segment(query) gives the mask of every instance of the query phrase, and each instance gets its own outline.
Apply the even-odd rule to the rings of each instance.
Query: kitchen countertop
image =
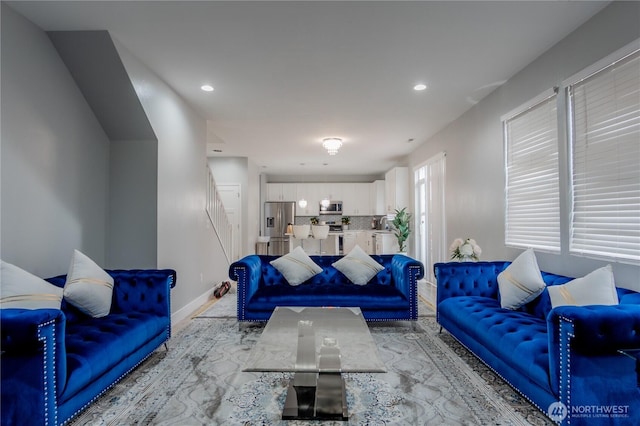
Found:
[[[343,232],[338,232],[340,231],[332,232],[331,231],[327,234],[330,236],[341,236],[345,233]],[[291,236],[295,238],[293,233],[285,233],[286,236]],[[311,235],[310,233],[308,238],[314,238],[312,234]]]

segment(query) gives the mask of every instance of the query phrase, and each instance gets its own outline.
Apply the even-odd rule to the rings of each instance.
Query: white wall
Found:
[[[257,165],[245,157],[209,157],[208,162],[217,184],[241,184],[241,201],[242,205],[241,222],[243,237],[241,255],[255,254],[255,245],[259,231],[260,202],[259,197],[259,170]]]
[[[40,276],[46,277],[67,272],[73,250],[78,248],[100,264],[104,264],[106,243],[109,141],[46,34],[2,2],[1,9],[1,55],[2,59],[1,82],[2,87],[1,108],[2,121],[1,140],[1,244],[2,258]]]
[[[439,152],[446,151],[446,200],[447,238],[449,242],[458,237],[474,237],[483,249],[482,260],[514,259],[521,251],[504,247],[504,188],[503,141],[500,117],[506,113],[553,86],[559,85],[561,81],[634,40],[640,37],[640,28],[637,20],[640,15],[640,4],[635,2],[621,2],[612,4],[537,59],[439,133],[427,141],[406,159],[411,169]],[[568,235],[565,228],[563,238],[564,246],[562,255],[538,253],[538,260],[542,270],[571,276],[582,276],[607,262],[568,255],[567,250]],[[640,290],[640,267],[612,262],[617,285]],[[565,190],[561,200],[566,206],[568,195]]]
[[[182,308],[197,308],[192,303],[212,288],[214,284],[228,278],[228,263],[208,221],[205,210],[207,173],[206,146],[206,121],[192,110],[174,91],[115,39],[116,46],[158,140],[158,215],[157,220],[158,268],[171,268],[177,270],[177,285],[172,294],[172,309],[174,313]]]

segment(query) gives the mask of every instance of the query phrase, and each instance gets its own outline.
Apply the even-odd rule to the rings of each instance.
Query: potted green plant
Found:
[[[318,225],[319,223],[319,219],[316,217],[311,217],[310,219],[310,223],[313,225]]]
[[[400,210],[396,209],[395,212],[395,216],[392,222],[392,225],[394,229],[394,234],[397,239],[399,247],[399,252],[403,253],[406,252],[406,241],[410,235],[411,231],[410,227],[411,215],[410,213],[406,212],[406,207]]]
[[[342,224],[342,228],[343,230],[347,230],[349,228],[350,222],[350,217],[348,216],[343,216],[341,219]]]

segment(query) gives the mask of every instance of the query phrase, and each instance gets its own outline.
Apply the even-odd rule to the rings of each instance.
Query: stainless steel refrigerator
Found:
[[[293,224],[295,219],[295,202],[265,202],[264,211],[265,222],[264,225],[264,235],[270,237],[268,253],[271,255],[283,255],[289,253],[289,236],[285,235],[288,224]]]

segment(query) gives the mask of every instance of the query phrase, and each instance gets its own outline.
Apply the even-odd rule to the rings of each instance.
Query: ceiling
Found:
[[[49,1],[41,2],[8,2],[10,6],[46,31],[69,30],[108,30],[112,36],[154,71],[208,121],[208,156],[247,156],[267,173],[282,175],[370,175],[383,173],[468,109],[603,8],[607,2],[588,1],[440,2],[365,1],[343,2],[317,1],[290,2],[142,1],[133,2]],[[330,157],[320,144],[325,137],[341,137],[344,143],[338,154]],[[415,83],[426,83],[429,89],[419,92],[412,90]],[[207,93],[199,88],[207,82],[216,89]]]

